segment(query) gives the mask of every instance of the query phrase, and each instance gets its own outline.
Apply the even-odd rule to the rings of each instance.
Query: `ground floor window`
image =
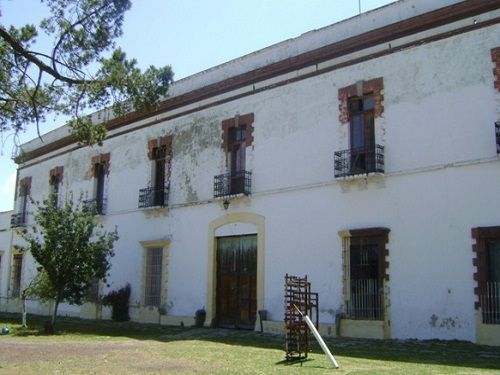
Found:
[[[481,306],[482,322],[485,324],[500,324],[500,227],[480,227],[472,229],[472,235],[476,242],[473,249],[476,254],[474,261],[477,271],[473,276],[477,284],[475,292],[478,297],[476,308]]]
[[[142,241],[143,251],[142,285],[141,300],[143,305],[161,308],[166,304],[167,276],[167,262],[169,241],[161,240],[156,241]]]
[[[12,275],[12,279],[11,296],[15,298],[19,298],[20,297],[21,287],[22,267],[23,259],[23,255],[21,254],[16,254],[13,256]]]
[[[146,250],[145,293],[145,305],[150,306],[155,306],[159,307],[161,303],[161,293],[162,271],[162,262],[163,248],[149,248]]]
[[[386,247],[388,240],[389,228],[369,228],[341,232],[343,243],[344,285],[345,314],[347,319],[368,320],[384,320],[384,284],[388,279],[387,270],[388,264],[386,260],[388,253]]]

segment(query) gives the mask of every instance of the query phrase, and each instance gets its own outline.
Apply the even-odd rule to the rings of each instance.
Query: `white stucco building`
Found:
[[[319,296],[320,329],[324,335],[385,338],[454,339],[500,345],[500,305],[498,287],[500,280],[500,136],[500,3],[496,0],[403,0],[272,46],[176,82],[167,100],[154,112],[111,119],[107,123],[109,134],[102,147],[80,147],[63,127],[22,146],[13,225],[31,225],[32,215],[24,197],[29,193],[36,201],[56,189],[62,200],[69,193],[87,192],[103,210],[98,219],[110,230],[117,226],[119,234],[108,288],[101,286],[101,293],[132,284],[131,313],[133,321],[191,325],[196,310],[206,308],[208,323],[252,328],[259,325],[257,310],[267,310],[266,331],[280,331],[283,326],[283,286],[285,274],[306,275]],[[0,312],[19,309],[19,290],[36,272],[31,256],[14,254],[8,230],[0,233]],[[60,306],[61,314],[109,318],[109,312],[88,303],[82,307]],[[48,309],[32,300],[28,308],[41,314]],[[95,114],[96,122],[107,115]]]

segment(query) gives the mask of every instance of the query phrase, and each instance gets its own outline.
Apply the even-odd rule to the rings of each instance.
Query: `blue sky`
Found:
[[[223,0],[143,0],[134,2],[132,9],[125,15],[124,34],[118,43],[129,57],[135,57],[141,67],[171,65],[175,73],[175,79],[179,79],[287,39],[296,37],[308,31],[323,27],[358,14],[360,5],[363,12],[391,3],[391,0]],[[13,135],[6,132],[1,140],[0,171],[0,211],[12,210],[16,169],[16,164],[10,159],[13,146]],[[2,25],[37,23],[39,14],[43,14],[44,8],[38,0],[0,0],[0,21]],[[65,120],[48,118],[47,122],[41,125],[41,134],[45,133],[63,124]],[[36,137],[36,130],[32,127],[25,133],[20,135],[20,141],[25,142]]]

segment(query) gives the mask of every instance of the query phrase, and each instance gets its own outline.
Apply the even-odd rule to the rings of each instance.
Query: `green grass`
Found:
[[[59,319],[56,334],[50,336],[43,334],[44,317],[28,316],[28,328],[20,328],[18,315],[0,314],[0,327],[9,326],[10,334],[0,336],[0,374],[44,374],[49,373],[72,374],[134,374],[138,373],[213,374],[322,374],[330,373],[349,374],[500,374],[500,348],[480,346],[464,342],[427,341],[423,342],[414,341],[343,339],[326,340],[341,367],[337,370],[333,369],[317,345],[313,344],[313,351],[307,360],[300,363],[284,362],[283,337],[252,332],[214,329],[200,329],[128,323],[98,322],[70,319]]]

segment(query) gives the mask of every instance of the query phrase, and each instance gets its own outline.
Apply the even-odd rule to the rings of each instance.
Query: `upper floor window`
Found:
[[[221,175],[215,176],[214,183],[214,197],[220,197],[241,194],[250,195],[251,187],[251,172],[247,171],[247,148],[253,144],[253,129],[254,114],[251,113],[243,115],[237,115],[233,118],[222,121],[223,140],[222,147],[225,153],[227,173]]]
[[[11,227],[17,227],[25,225],[27,223],[27,219],[29,198],[31,187],[31,177],[26,177],[19,181],[19,187],[18,198],[16,202],[16,213],[12,215],[11,220]]]
[[[354,172],[358,171],[362,173],[368,171],[374,171],[375,153],[374,110],[374,96],[371,94],[360,97],[349,98],[350,132],[349,131],[351,154],[351,171]]]
[[[496,47],[496,48],[491,49],[491,55],[492,61],[494,65],[493,73],[494,75],[494,88],[498,91],[500,92],[500,47]]]
[[[339,90],[340,108],[340,120],[342,124],[349,124],[349,149],[335,152],[335,177],[341,177],[375,172],[384,173],[384,147],[376,144],[375,123],[375,118],[381,116],[383,109],[382,103],[383,97],[382,93],[383,85],[383,81],[381,77],[370,81],[361,81],[354,85],[349,86]]]
[[[106,200],[105,193],[105,184],[106,178],[109,174],[110,154],[106,153],[107,154],[98,155],[92,158],[92,165],[94,180],[94,191],[93,198],[85,203],[91,204],[96,211],[97,214],[101,215],[105,213]]]
[[[151,161],[151,175],[150,186],[139,191],[139,208],[142,208],[158,206],[166,206],[168,201],[170,178],[170,173],[172,141],[172,136],[162,137],[148,142],[148,157]]]
[[[60,194],[61,187],[62,183],[64,167],[60,166],[50,170],[49,178],[49,182],[50,192],[52,195],[54,200],[54,204],[55,204],[57,208],[59,206]]]

